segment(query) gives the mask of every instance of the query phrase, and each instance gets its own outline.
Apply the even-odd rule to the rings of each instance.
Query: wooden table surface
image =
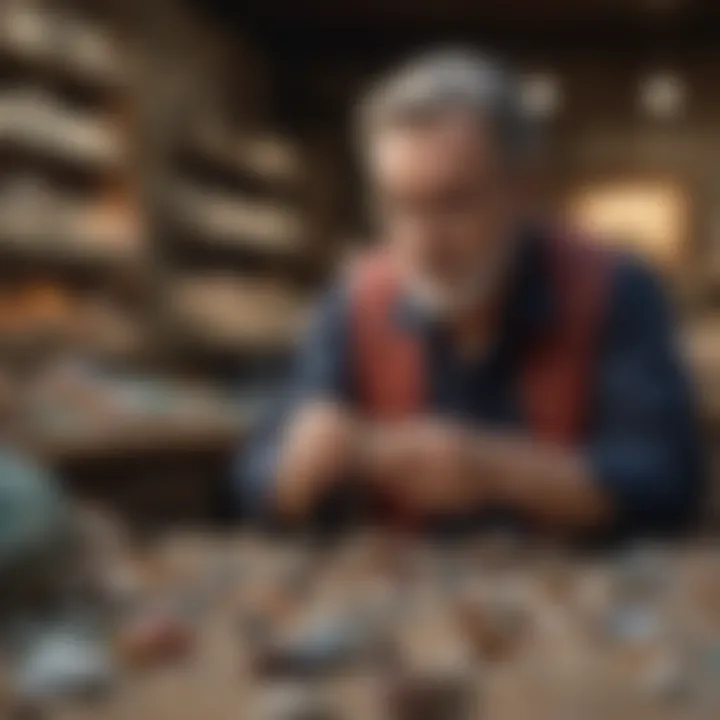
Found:
[[[145,669],[123,666],[118,654],[118,672],[113,692],[92,702],[56,707],[48,716],[54,720],[273,720],[289,717],[272,708],[286,696],[295,704],[303,694],[320,693],[334,709],[330,717],[364,720],[400,718],[389,710],[388,691],[395,677],[461,677],[477,702],[472,714],[441,716],[440,720],[483,718],[491,720],[645,718],[720,718],[720,694],[709,689],[720,686],[720,551],[707,547],[643,550],[617,558],[573,558],[546,548],[527,548],[506,537],[442,547],[401,539],[365,534],[322,549],[298,539],[273,542],[250,535],[174,534],[163,538],[138,555],[124,557],[108,569],[119,591],[147,603],[181,608],[196,631],[195,649],[181,662]],[[399,653],[391,663],[365,662],[343,675],[309,684],[261,678],[253,669],[254,647],[245,628],[251,618],[268,617],[276,634],[284,636],[316,619],[365,608],[379,609],[377,627]],[[476,603],[501,633],[503,651],[473,641],[457,610],[463,603]],[[639,608],[628,630],[612,633],[605,628],[630,616],[616,613],[628,607],[628,591]]]

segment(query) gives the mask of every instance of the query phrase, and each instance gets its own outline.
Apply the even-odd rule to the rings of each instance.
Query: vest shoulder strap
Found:
[[[562,444],[572,444],[580,441],[587,431],[595,395],[595,384],[608,305],[614,260],[611,252],[584,239],[559,235],[548,241],[548,255],[556,305],[556,315],[548,332],[531,344],[524,361],[521,392],[529,423],[537,437]]]
[[[399,297],[399,284],[391,263],[384,253],[377,253],[356,259],[350,272],[350,282],[352,317],[351,324],[354,369],[360,409],[376,420],[395,420],[422,412],[426,406],[428,384],[424,355],[415,338],[398,327],[393,312]]]

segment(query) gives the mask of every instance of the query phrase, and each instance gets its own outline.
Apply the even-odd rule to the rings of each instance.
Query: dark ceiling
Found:
[[[334,0],[187,0],[226,27],[240,27],[282,51],[308,56],[319,55],[326,59],[336,53],[344,57],[359,53],[366,56],[373,50],[383,55],[385,47],[412,46],[422,41],[471,40],[521,48],[527,46],[580,47],[596,45],[638,46],[663,44],[668,47],[720,47],[720,2],[716,0]]]
[[[290,107],[306,106],[310,97],[315,114],[323,106],[337,107],[336,98],[354,94],[356,79],[371,76],[389,64],[426,46],[448,44],[470,44],[494,50],[519,62],[541,60],[545,57],[571,64],[583,59],[614,63],[621,67],[642,58],[700,59],[700,63],[708,66],[707,55],[716,59],[712,64],[720,67],[720,0],[334,0],[186,0],[228,34],[238,32],[263,49],[279,91],[275,96]],[[323,102],[322,98],[332,97],[334,102]]]

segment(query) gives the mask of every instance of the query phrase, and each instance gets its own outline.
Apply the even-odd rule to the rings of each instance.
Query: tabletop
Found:
[[[43,717],[61,720],[288,720],[316,718],[443,720],[556,718],[716,718],[720,705],[720,555],[713,546],[664,547],[645,545],[602,557],[571,554],[551,545],[532,545],[506,535],[441,545],[404,537],[367,533],[328,543],[297,537],[280,540],[243,533],[174,532],[147,543],[139,550],[119,552],[104,566],[116,609],[104,640],[112,662],[107,686],[90,697],[52,702]],[[161,659],[129,642],[121,620],[142,614],[181,621],[185,635]]]

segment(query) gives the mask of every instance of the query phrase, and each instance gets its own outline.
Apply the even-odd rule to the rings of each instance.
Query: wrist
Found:
[[[507,453],[506,442],[499,438],[490,434],[483,434],[474,445],[474,460],[475,464],[474,475],[478,480],[485,503],[494,506],[504,506],[511,503],[512,492],[507,476],[503,469],[502,457]]]
[[[321,497],[331,489],[334,484],[348,477],[353,470],[356,427],[355,419],[337,409],[321,407],[306,412],[288,432],[280,457],[278,472],[278,490],[282,505],[290,510],[291,514],[303,514],[315,505]]]

